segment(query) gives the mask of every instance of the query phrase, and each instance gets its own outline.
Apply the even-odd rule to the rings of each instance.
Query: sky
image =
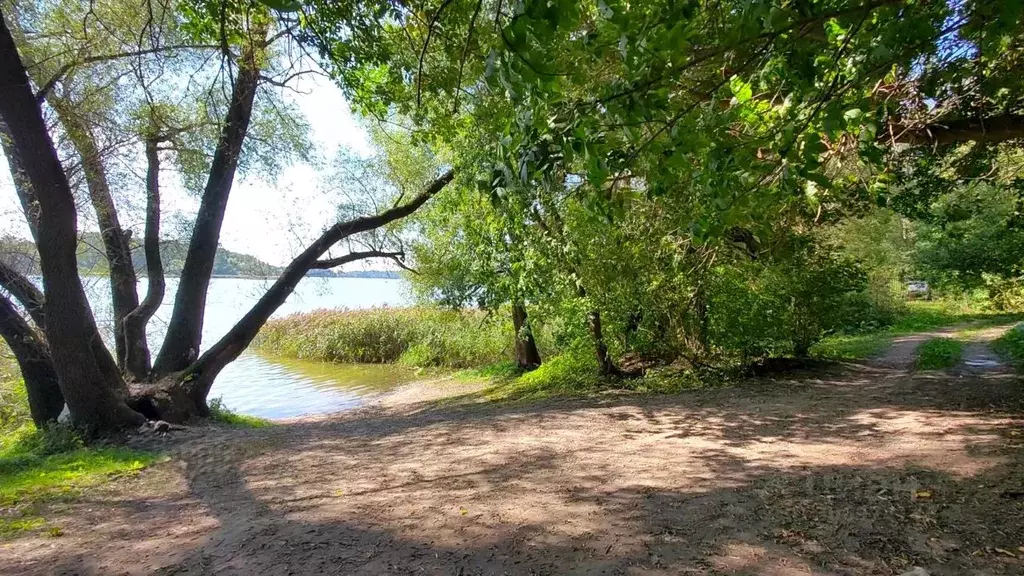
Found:
[[[307,164],[296,164],[284,170],[275,183],[254,178],[236,178],[229,200],[221,235],[221,244],[227,249],[255,256],[273,265],[285,265],[335,218],[335,200],[320,193],[321,174]],[[314,74],[299,78],[294,92],[286,92],[286,96],[293,99],[312,127],[312,141],[317,152],[323,159],[331,159],[339,148],[346,147],[360,154],[368,154],[370,150],[366,133],[352,113],[340,89],[327,79]],[[28,232],[14,189],[6,159],[0,153],[0,235],[10,234],[27,238]],[[187,193],[171,175],[165,173],[161,175],[162,207],[164,215],[179,212],[194,219],[198,198]],[[388,268],[380,262],[365,265],[357,264],[351,268]],[[141,223],[138,224],[136,234],[141,236]],[[130,227],[131,223],[121,222]]]

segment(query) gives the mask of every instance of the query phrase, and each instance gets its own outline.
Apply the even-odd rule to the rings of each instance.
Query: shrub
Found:
[[[950,368],[955,366],[959,363],[962,356],[963,344],[959,341],[948,338],[935,338],[922,343],[917,349],[917,356],[916,367],[920,370],[932,370]]]
[[[31,420],[25,387],[20,377],[19,369],[11,353],[4,343],[0,340],[0,436],[6,431],[17,429]]]
[[[1018,372],[1024,372],[1024,324],[1019,324],[1014,329],[1010,330],[994,342],[992,346],[995,351],[1002,357],[1014,366]]]
[[[547,360],[535,370],[524,373],[514,380],[499,384],[486,392],[486,398],[493,400],[534,400],[554,396],[575,395],[594,391],[607,381],[598,376],[597,363],[593,356],[578,350],[573,350],[551,358]]]
[[[1001,311],[1019,311],[1024,310],[1024,277],[1017,277],[1005,278],[994,275],[985,274],[983,277],[991,305],[995,309]]]
[[[828,333],[849,325],[867,322],[873,309],[867,290],[867,277],[855,262],[827,251],[810,250],[773,262],[750,262],[718,267],[712,275],[711,300],[709,304],[709,333],[711,344],[726,354],[737,354],[745,360],[775,356],[806,355],[811,347]]]

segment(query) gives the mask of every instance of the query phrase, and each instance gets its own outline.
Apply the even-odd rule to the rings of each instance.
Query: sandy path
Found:
[[[118,482],[51,516],[66,531],[64,538],[27,537],[7,543],[0,552],[0,574],[704,574],[793,575],[816,574],[897,574],[918,565],[936,574],[1024,574],[1024,393],[1019,378],[1002,369],[912,375],[895,361],[769,381],[751,381],[739,387],[669,396],[626,396],[514,406],[469,406],[438,409],[396,402],[340,416],[291,423],[264,430],[190,430],[166,441],[173,458],[132,480]]]

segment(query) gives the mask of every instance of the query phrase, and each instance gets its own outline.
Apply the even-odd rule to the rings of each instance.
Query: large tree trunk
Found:
[[[118,366],[125,370],[127,356],[138,357],[142,352],[128,349],[124,331],[124,318],[138,307],[137,278],[132,259],[129,236],[121,226],[113,199],[102,155],[97,145],[95,136],[87,121],[74,110],[74,104],[62,98],[51,95],[48,101],[57,112],[60,121],[80,158],[90,199],[96,215],[107,261],[113,312],[115,352]],[[141,377],[128,371],[135,378]]]
[[[527,312],[525,304],[518,302],[513,304],[512,310],[513,322],[515,333],[515,354],[517,363],[520,368],[526,370],[532,370],[541,365],[542,360],[529,324]]]
[[[221,131],[181,274],[167,334],[154,364],[153,371],[157,376],[183,370],[195,360],[201,346],[206,299],[219,241],[220,231],[242,148],[249,124],[260,76],[260,63],[264,56],[267,29],[265,24],[252,31],[253,41],[245,46],[240,57],[238,73],[233,88],[225,121]]]
[[[595,354],[599,367],[599,373],[604,376],[621,376],[622,372],[615,364],[611,358],[604,338],[602,324],[601,315],[598,310],[593,310],[588,313],[587,318],[588,328],[591,334],[594,344],[595,350]]]
[[[12,137],[6,124],[0,119],[0,145],[7,160],[14,185],[31,233],[34,240],[38,235],[38,226],[39,208],[32,192],[30,184],[23,168],[23,164],[17,150],[14,146]]]
[[[0,285],[23,306],[37,327],[41,330],[45,329],[44,295],[29,279],[4,262],[0,261]]]
[[[0,296],[0,335],[12,351],[19,366],[26,389],[31,416],[37,427],[43,426],[46,422],[54,420],[60,415],[64,405],[64,399],[59,386],[59,380],[46,345],[37,335],[9,300],[5,296]]]
[[[147,173],[147,207],[144,237],[144,246],[148,281],[146,294],[141,303],[124,318],[124,332],[126,343],[127,356],[124,364],[126,372],[133,376],[134,381],[141,381],[148,378],[151,367],[151,360],[146,335],[146,328],[149,321],[162,302],[165,291],[165,281],[159,243],[160,216],[159,165],[159,155],[156,139],[150,139],[146,141]]]
[[[46,297],[44,308],[46,320],[45,332],[62,391],[75,424],[92,432],[142,423],[143,417],[128,407],[124,400],[127,388],[117,374],[110,375],[107,369],[113,362],[105,351],[78,274],[77,257],[77,219],[74,198],[55,150],[5,19],[0,14],[0,116],[9,128],[12,141],[39,205],[38,248]],[[109,363],[98,357],[104,355]]]
[[[422,193],[407,203],[393,208],[374,216],[358,218],[332,226],[290,263],[276,281],[252,308],[216,343],[197,360],[183,371],[170,374],[153,385],[137,386],[133,389],[133,406],[148,417],[178,422],[209,415],[206,398],[217,375],[246,349],[269,318],[285,301],[308,271],[315,268],[330,268],[366,258],[395,255],[378,251],[354,252],[342,257],[329,260],[319,260],[333,245],[352,235],[375,229],[410,215],[447,185],[453,179],[453,173],[448,171],[436,180]]]

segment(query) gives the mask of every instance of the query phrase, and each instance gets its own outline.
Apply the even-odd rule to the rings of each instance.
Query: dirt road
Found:
[[[1021,380],[1000,365],[966,366],[949,372],[915,373],[909,369],[914,340],[906,340],[876,362],[839,367],[829,374],[804,374],[748,382],[739,387],[667,396],[627,396],[515,406],[426,407],[422,404],[396,404],[257,430],[185,431],[166,441],[172,457],[132,480],[119,481],[52,515],[65,530],[62,538],[31,536],[6,543],[0,551],[0,574],[527,574],[739,574],[773,576],[815,574],[899,574],[918,565],[935,575],[1024,574],[1024,391]]]

